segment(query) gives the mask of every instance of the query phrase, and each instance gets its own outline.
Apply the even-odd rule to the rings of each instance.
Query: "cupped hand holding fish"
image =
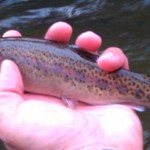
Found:
[[[0,137],[4,142],[8,149],[23,150],[71,150],[102,150],[106,149],[111,150],[115,150],[115,148],[119,150],[142,150],[143,143],[142,142],[142,129],[141,124],[136,114],[129,107],[121,105],[94,106],[84,105],[79,105],[76,110],[73,110],[64,106],[60,99],[48,96],[24,93],[23,89],[24,89],[22,78],[19,69],[14,62],[6,60],[1,63],[0,82]],[[105,71],[112,71],[121,67],[127,69],[128,69],[128,60],[121,50],[117,48],[109,48],[104,51],[97,61],[98,66]],[[45,35],[45,39],[56,40],[56,41],[68,43],[72,33],[72,27],[64,22],[58,22],[51,26]],[[101,38],[94,33],[88,31],[78,36],[75,44],[89,51],[96,52],[100,46],[102,42]],[[11,30],[2,35],[6,37],[11,36],[22,36],[19,32]]]

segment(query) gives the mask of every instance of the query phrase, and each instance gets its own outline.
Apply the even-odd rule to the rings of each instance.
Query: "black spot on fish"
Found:
[[[0,53],[0,62],[1,62],[5,59],[3,55]]]
[[[87,85],[88,90],[91,91],[92,90],[92,86],[91,85]]]
[[[72,80],[71,85],[75,87],[76,86],[75,81],[74,83]]]
[[[69,81],[69,75],[65,75],[64,78],[65,83],[66,82]]]
[[[100,92],[99,94],[100,98],[102,95]]]
[[[148,95],[146,96],[148,97],[146,97],[149,102],[150,102],[150,94]]]
[[[135,86],[135,82],[132,82],[132,85]]]
[[[44,75],[47,76],[48,74],[48,72],[45,68],[44,70]]]
[[[108,76],[108,79],[112,80],[112,77],[110,76]]]
[[[118,78],[115,76],[113,76],[112,79],[115,80]]]
[[[41,65],[39,61],[36,61],[35,64],[36,69],[39,70],[40,70],[40,68],[44,67],[42,66]]]
[[[137,83],[136,88],[139,88],[141,86],[138,84]]]
[[[76,71],[75,78],[76,80],[82,83],[85,83],[85,73],[82,71]]]
[[[149,92],[149,89],[148,88],[144,89],[148,92]]]
[[[134,97],[141,98],[145,95],[143,94],[145,94],[143,90],[141,89],[137,90],[136,90],[134,94],[136,96]]]
[[[58,64],[54,64],[53,66],[52,64],[50,68],[51,70],[55,75],[59,76],[62,72],[61,73],[62,69],[61,66]]]
[[[146,80],[149,82],[150,82],[150,75],[145,75],[144,78]]]
[[[124,78],[124,82],[128,81],[126,80],[128,79]]]

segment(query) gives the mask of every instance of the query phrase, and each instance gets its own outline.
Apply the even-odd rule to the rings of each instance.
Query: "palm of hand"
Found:
[[[79,106],[76,111],[66,107],[62,104],[60,99],[47,96],[38,95],[30,94],[23,94],[23,85],[22,81],[21,76],[17,67],[13,62],[8,61],[4,61],[1,67],[0,82],[0,114],[1,122],[0,131],[1,139],[6,143],[7,147],[17,149],[28,149],[32,150],[47,149],[58,149],[62,150],[67,149],[99,149],[111,147],[118,147],[122,149],[128,149],[124,145],[130,143],[129,138],[137,135],[141,129],[139,128],[135,133],[134,126],[134,122],[138,120],[135,116],[133,112],[127,107],[119,105],[107,106]],[[129,149],[135,146],[133,141],[130,145]],[[137,147],[141,147],[141,143],[137,144]],[[123,139],[118,136],[123,135]],[[141,141],[140,136],[139,137],[138,141]]]
[[[117,138],[122,134],[127,136],[126,142],[128,142],[129,134],[125,132],[128,128],[128,121],[132,122],[127,118],[130,116],[135,120],[130,109],[128,112],[126,107],[117,105],[111,106],[79,106],[78,110],[72,110],[66,107],[61,104],[60,100],[56,98],[45,96],[26,94],[22,96],[16,93],[6,92],[0,93],[0,97],[3,97],[3,106],[6,110],[3,121],[1,123],[1,131],[8,137],[3,137],[8,145],[16,149],[20,149],[24,146],[24,149],[36,150],[41,149],[80,149],[84,148],[91,149],[111,147],[115,147],[116,139],[119,144],[121,138]],[[120,126],[120,121],[125,127]],[[5,99],[3,95],[7,95]],[[130,131],[132,138],[132,132]],[[6,105],[7,101],[9,104]],[[8,107],[6,109],[5,105]],[[121,117],[124,116],[124,118]],[[18,132],[18,134],[15,133]],[[111,143],[108,142],[111,141]]]
[[[107,149],[111,147],[115,147],[122,150],[142,150],[142,131],[140,121],[133,111],[128,107],[119,105],[99,106],[95,106],[81,105],[75,110],[65,107],[62,103],[60,99],[52,97],[32,94],[23,94],[23,87],[22,78],[16,65],[12,62],[8,61],[4,61],[1,65],[0,80],[0,137],[4,142],[8,149],[23,150],[44,150],[48,149],[57,150],[72,150],[79,149],[86,150],[97,149],[99,150],[104,148]],[[55,25],[55,28],[50,28],[45,37],[46,39],[53,38],[51,39],[67,43],[69,41],[71,34],[71,28],[60,22]],[[107,50],[102,54],[111,52],[115,54],[116,58],[111,61],[107,61],[107,67],[105,61],[99,66],[109,71],[111,71],[121,67],[127,68],[128,64],[127,58],[120,51],[115,49]],[[90,33],[81,35],[77,40],[79,45],[85,45],[88,50],[90,44],[86,44],[83,42],[88,42],[90,34],[90,43],[96,43],[93,44],[95,51],[100,45],[100,39]],[[67,35],[62,32],[64,27],[67,32]],[[7,36],[10,36],[11,34],[7,32]],[[87,35],[87,38],[83,37]],[[92,44],[90,46],[91,49]]]

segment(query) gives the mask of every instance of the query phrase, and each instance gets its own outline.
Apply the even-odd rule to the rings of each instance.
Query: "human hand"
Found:
[[[122,105],[111,105],[99,106],[79,105],[76,110],[73,110],[64,106],[60,99],[48,96],[23,93],[23,83],[21,75],[17,66],[13,62],[6,60],[1,63],[0,82],[0,137],[4,142],[8,149],[23,150],[44,150],[48,149],[55,150],[101,150],[115,148],[119,150],[142,150],[142,130],[140,121],[134,112],[129,107]],[[128,62],[126,57],[119,48],[109,48],[103,52],[97,62],[102,69],[106,71],[111,71],[122,67],[128,69]],[[68,43],[72,33],[72,29],[67,23],[59,22],[49,28],[45,36],[45,39],[56,40],[62,42]],[[87,32],[82,34],[77,38],[76,43],[79,46],[89,51],[97,51],[97,50],[101,44],[101,38],[92,32]],[[21,36],[20,32],[14,31],[8,31],[2,36]]]

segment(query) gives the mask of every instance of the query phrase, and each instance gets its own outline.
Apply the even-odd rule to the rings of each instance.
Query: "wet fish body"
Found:
[[[148,107],[150,107],[150,76],[136,73],[122,69],[116,71],[111,73],[106,72],[101,70],[97,67],[96,60],[98,56],[87,52],[74,45],[68,45],[50,41],[46,40],[35,39],[27,38],[0,38],[0,61],[5,59],[9,59],[13,61],[18,65],[22,75],[25,87],[25,91],[33,93],[41,94],[50,95],[58,97],[64,97],[78,100],[85,103],[94,105],[97,104],[127,103],[131,103]]]

